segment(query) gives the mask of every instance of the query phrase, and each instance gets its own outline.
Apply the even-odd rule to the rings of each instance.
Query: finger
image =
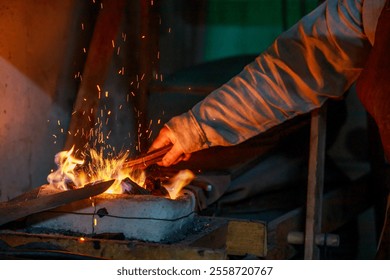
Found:
[[[184,156],[184,153],[182,149],[179,144],[174,144],[171,150],[167,152],[167,154],[163,157],[162,161],[162,165],[166,167],[177,163],[181,161],[183,156]]]
[[[191,154],[184,154],[183,158],[182,159],[183,161],[187,161],[191,158]]]
[[[171,162],[171,165],[175,165],[182,161],[188,161],[191,156],[191,154],[184,154],[180,155],[172,164]]]
[[[174,165],[180,162],[181,161],[188,161],[190,159],[191,155],[192,154],[183,154],[172,164]]]
[[[168,152],[164,157],[162,160],[162,165],[166,167],[170,166],[179,162],[181,157],[181,155],[177,153]]]

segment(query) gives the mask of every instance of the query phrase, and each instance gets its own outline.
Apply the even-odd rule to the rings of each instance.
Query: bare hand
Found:
[[[149,150],[150,151],[172,144],[173,144],[171,150],[167,152],[167,154],[163,157],[162,161],[157,164],[165,167],[179,163],[181,161],[185,161],[190,158],[191,154],[185,154],[180,144],[177,142],[175,137],[171,131],[167,127],[163,127],[160,131],[159,134],[152,144]]]

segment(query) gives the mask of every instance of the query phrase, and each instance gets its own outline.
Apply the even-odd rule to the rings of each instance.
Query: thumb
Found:
[[[169,137],[170,132],[168,128],[164,127],[160,130],[160,131],[157,137],[153,142],[148,151],[150,151],[149,152],[163,147],[172,144],[172,141],[170,135]]]

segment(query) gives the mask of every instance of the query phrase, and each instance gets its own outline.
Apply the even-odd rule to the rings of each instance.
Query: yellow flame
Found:
[[[195,177],[193,173],[189,170],[182,170],[172,178],[167,185],[163,185],[168,192],[171,199],[176,199],[179,195],[181,190],[191,182],[194,178]]]
[[[144,184],[145,176],[139,172],[134,172],[130,169],[123,169],[122,166],[129,154],[125,153],[117,158],[104,158],[102,152],[99,152],[94,149],[90,149],[89,154],[90,160],[87,164],[84,159],[79,159],[73,156],[74,146],[71,150],[59,152],[55,157],[55,163],[59,166],[57,170],[48,175],[48,182],[58,188],[64,190],[68,190],[68,184],[71,183],[77,188],[83,187],[85,185],[92,182],[116,179],[115,183],[105,192],[107,193],[118,194],[123,193],[120,183],[123,180],[128,177],[141,186]]]
[[[58,169],[49,174],[47,179],[50,184],[62,190],[69,190],[69,184],[73,184],[75,188],[80,188],[89,183],[116,179],[115,183],[106,191],[106,193],[115,194],[119,194],[123,193],[121,184],[122,180],[129,178],[143,188],[146,179],[145,172],[139,169],[125,168],[123,166],[128,156],[128,151],[117,157],[104,158],[103,153],[91,148],[88,152],[88,163],[86,159],[79,159],[73,156],[74,147],[68,151],[63,151],[56,154],[55,159]],[[180,194],[182,188],[188,185],[194,179],[194,174],[188,170],[182,170],[166,183],[162,186],[168,191],[170,199],[176,199]]]
[[[62,190],[68,190],[67,183],[72,182],[76,184],[78,176],[75,172],[76,166],[84,163],[84,161],[76,158],[72,156],[74,148],[73,146],[72,149],[68,151],[63,151],[56,154],[55,158],[55,162],[58,167],[58,169],[50,174],[49,174],[47,179],[49,183],[53,185]]]

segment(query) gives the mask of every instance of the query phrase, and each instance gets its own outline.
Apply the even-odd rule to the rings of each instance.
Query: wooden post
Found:
[[[323,105],[321,108],[314,110],[311,114],[310,150],[308,176],[307,196],[306,215],[305,238],[304,259],[319,259],[319,249],[315,243],[315,236],[321,232],[322,204],[324,174],[325,152],[326,128],[326,105]]]
[[[91,134],[96,122],[96,115],[99,102],[99,87],[103,87],[107,72],[115,49],[113,48],[112,41],[116,39],[122,19],[123,11],[126,0],[114,0],[116,1],[103,0],[101,8],[95,26],[94,32],[91,43],[87,52],[87,57],[82,76],[82,80],[74,106],[69,128],[69,133],[66,140],[64,149],[68,150],[73,146],[75,146],[76,151],[82,149],[89,141]]]
[[[158,1],[142,0],[139,1],[140,9],[140,33],[139,56],[138,60],[139,68],[137,83],[139,87],[137,96],[136,105],[138,112],[138,122],[139,126],[138,133],[138,151],[141,152],[147,149],[148,145],[148,136],[150,132],[148,129],[147,108],[150,84],[153,79],[159,78],[158,69],[158,61],[159,57],[158,50],[159,25],[158,6]]]

